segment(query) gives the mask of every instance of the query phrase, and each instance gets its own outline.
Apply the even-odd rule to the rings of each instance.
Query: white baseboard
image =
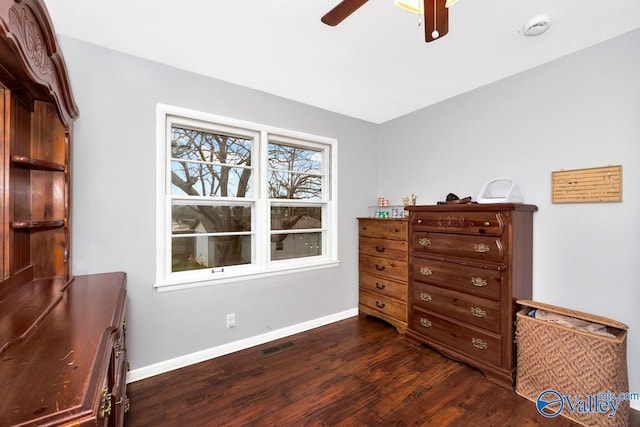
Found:
[[[289,336],[358,315],[358,308],[353,308],[348,310],[312,320],[256,336],[244,339],[164,361],[140,368],[129,371],[127,375],[127,383],[130,383],[198,363],[228,354]]]

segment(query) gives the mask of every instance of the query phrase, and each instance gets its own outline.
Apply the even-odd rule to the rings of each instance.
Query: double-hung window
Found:
[[[156,286],[163,290],[194,286],[329,266],[337,264],[336,200],[337,178],[337,142],[331,139],[158,104],[157,114],[158,126],[157,280]]]

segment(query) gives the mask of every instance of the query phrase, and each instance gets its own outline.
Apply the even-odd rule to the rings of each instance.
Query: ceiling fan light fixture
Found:
[[[400,8],[411,13],[418,14],[423,14],[422,1],[420,0],[394,0],[394,4]]]
[[[418,14],[424,14],[423,7],[423,0],[394,0],[394,4],[400,8],[411,13]],[[445,7],[448,8],[459,0],[446,0]]]

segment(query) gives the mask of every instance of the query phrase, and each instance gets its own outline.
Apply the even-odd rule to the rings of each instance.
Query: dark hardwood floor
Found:
[[[545,418],[538,413],[534,403],[486,380],[479,371],[449,359],[425,347],[416,347],[408,342],[386,323],[370,317],[355,317],[276,341],[130,384],[127,389],[132,408],[126,419],[127,427],[146,426],[372,426],[544,426],[559,427],[576,425],[565,417]],[[640,425],[636,411],[633,416],[632,426]],[[280,345],[281,351],[268,351]]]

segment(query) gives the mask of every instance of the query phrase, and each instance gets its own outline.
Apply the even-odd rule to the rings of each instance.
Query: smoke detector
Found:
[[[551,23],[551,18],[547,15],[541,15],[533,18],[526,22],[523,27],[523,31],[524,35],[529,36],[536,36],[540,35],[546,31],[550,27]]]

